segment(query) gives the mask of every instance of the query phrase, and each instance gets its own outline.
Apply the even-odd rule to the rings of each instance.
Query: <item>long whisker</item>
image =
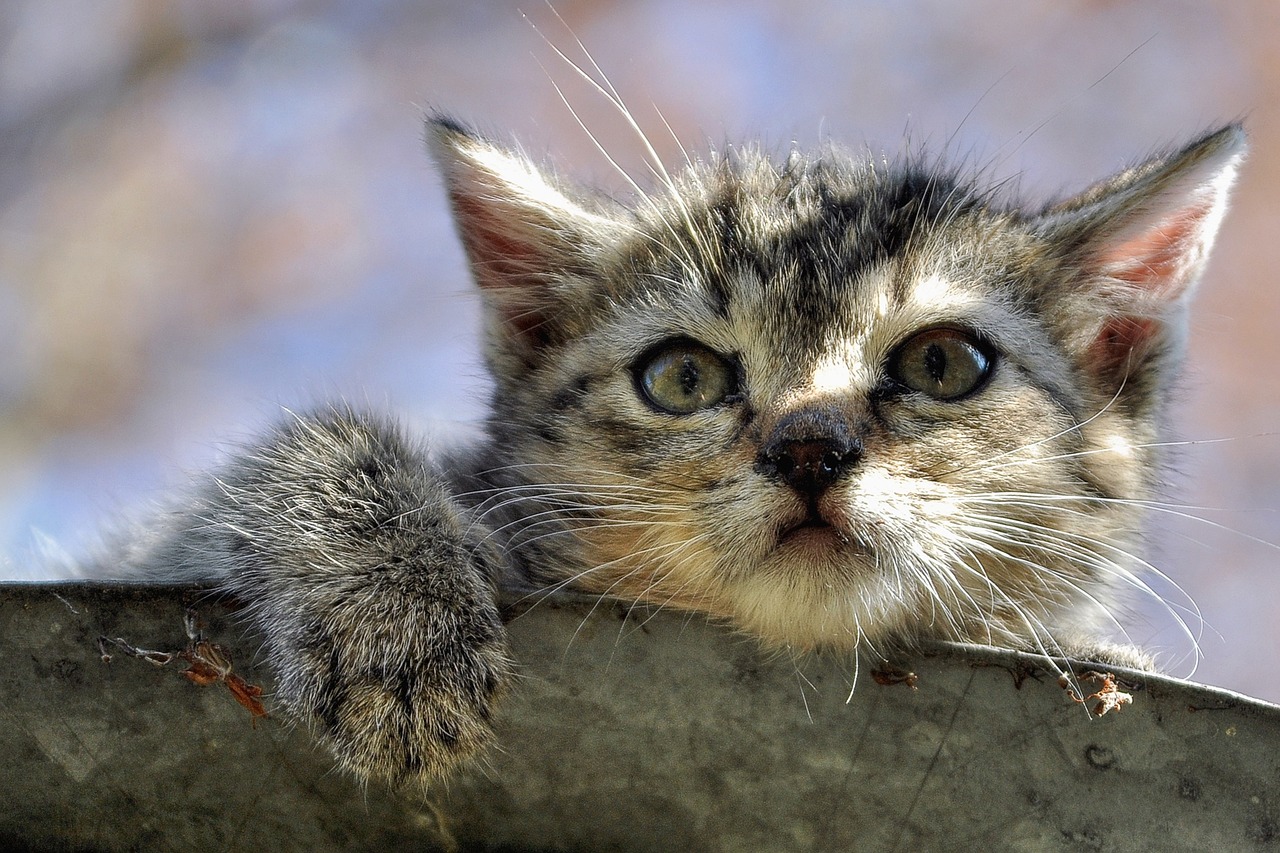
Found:
[[[698,245],[700,241],[700,230],[695,226],[687,201],[647,136],[615,87],[583,43],[555,9],[551,6],[551,11],[567,32],[594,72],[594,76],[567,55],[534,25],[534,29],[548,46],[575,74],[609,103],[636,137],[643,150],[646,166],[666,189],[670,200],[674,204],[685,227],[688,238]],[[552,79],[552,84],[561,100],[597,149],[638,195],[639,199],[651,202],[652,209],[662,221],[666,230],[674,238],[674,245],[670,246],[655,242],[656,246],[665,250],[679,261],[687,275],[697,278],[700,266],[686,248],[679,232],[667,218],[661,206],[652,200],[649,196],[604,147],[583,121],[558,84]],[[680,146],[687,163],[689,154]]]
[[[1011,460],[996,464],[983,464],[981,467],[983,471],[999,470],[1005,468],[1068,460],[1096,455],[1123,452],[1131,450],[1197,446],[1234,442],[1240,440],[1234,437],[1212,439],[1178,440],[1125,444],[1121,447],[1101,447],[1068,452],[1050,456],[1037,456]],[[1029,448],[1029,446],[1010,452],[1018,452]]]
[[[1176,582],[1147,562],[1106,541],[1074,532],[1047,528],[1041,525],[1001,516],[992,516],[981,513],[969,513],[970,523],[958,525],[957,529],[967,534],[966,541],[990,539],[1007,546],[1034,551],[1091,568],[1104,576],[1113,578],[1151,598],[1162,606],[1191,643],[1196,664],[1200,657],[1200,641],[1205,623],[1195,602]],[[1000,554],[1073,589],[1096,605],[1124,636],[1127,632],[1114,616],[1109,606],[1071,577],[1061,571],[1016,555],[1000,548]],[[1139,566],[1168,585],[1187,601],[1187,607],[1169,600],[1128,567],[1106,556],[1104,552],[1114,553],[1126,562]],[[1193,630],[1182,613],[1194,619],[1201,630]]]
[[[1024,642],[1029,641],[1037,651],[1048,657],[1062,657],[1062,649],[1054,637],[1054,633],[1046,626],[1042,618],[1031,611],[1025,603],[1039,600],[1032,590],[1017,598],[992,580],[985,570],[976,568],[961,560],[958,565],[983,584],[993,596],[1013,614],[1026,630],[1018,635]],[[974,553],[975,549],[998,558],[1004,556],[1002,551],[987,544],[964,536],[960,547],[981,567],[984,561]],[[982,620],[989,638],[994,639],[992,632],[993,626],[988,613],[980,611],[975,615]]]
[[[1043,525],[1004,516],[994,516],[978,512],[970,512],[970,518],[1017,527],[1023,535],[1035,537],[1055,536],[1065,538],[1073,538],[1087,545],[1098,547],[1111,552],[1139,566],[1146,572],[1168,584],[1191,604],[1189,611],[1199,620],[1200,614],[1191,596],[1166,574],[1150,563],[1128,552],[1119,546],[1101,539],[1070,531],[1045,528]],[[1144,584],[1142,590],[1163,601],[1163,597]],[[1059,511],[1081,515],[1085,514],[1073,508]],[[1110,566],[1118,570],[1123,568],[1117,564],[1108,560]],[[1129,572],[1133,580],[1141,583],[1140,578]],[[1035,504],[1021,504],[1028,508],[1036,508]]]
[[[1073,432],[1078,432],[1091,423],[1101,417],[1118,401],[1124,390],[1125,384],[1122,380],[1120,386],[1110,400],[1091,416],[1082,421],[1074,423],[1051,435],[1023,445],[1000,452],[984,459],[980,465],[968,466],[941,473],[943,477],[974,470],[978,468],[985,470],[991,467],[991,463],[1016,453],[1024,452],[1047,444]]]
[[[1039,501],[1047,508],[1058,509],[1060,504],[1102,505],[1128,505],[1186,520],[1192,521],[1275,550],[1280,550],[1280,545],[1195,514],[1201,512],[1227,511],[1221,508],[1177,504],[1159,501],[1129,498],[1113,498],[1095,495],[1074,495],[1043,493],[995,492],[978,495],[959,496],[951,499],[958,503],[977,503],[986,502],[994,504],[1023,505]]]
[[[634,551],[609,561],[587,567],[564,578],[549,586],[530,592],[516,602],[518,604],[530,599],[535,599],[530,610],[547,597],[579,583],[585,578],[592,574],[598,573],[626,560],[648,555],[659,554],[665,551],[669,555],[693,546],[700,537],[693,537],[682,541],[661,543]],[[575,633],[575,638],[601,600],[607,599],[615,588],[640,570],[638,567],[619,576],[605,591],[597,594],[597,599]]]

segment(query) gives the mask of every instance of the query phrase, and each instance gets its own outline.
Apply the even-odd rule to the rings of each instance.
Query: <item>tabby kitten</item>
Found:
[[[1100,642],[1117,589],[1144,587],[1133,542],[1156,478],[1159,416],[1184,337],[1186,302],[1210,249],[1245,142],[1240,127],[1226,127],[1034,213],[1002,200],[958,173],[913,161],[896,164],[838,150],[790,154],[781,165],[753,148],[712,155],[628,204],[585,191],[442,117],[428,131],[486,310],[486,355],[496,383],[485,438],[473,451],[439,459],[387,421],[340,406],[294,417],[227,465],[162,532],[133,544],[127,563],[150,576],[214,579],[245,603],[277,679],[276,703],[318,731],[343,766],[363,778],[423,783],[440,777],[488,740],[494,704],[514,673],[494,592],[499,582],[559,586],[704,613],[781,648],[856,650],[935,637],[1146,664],[1141,652]]]

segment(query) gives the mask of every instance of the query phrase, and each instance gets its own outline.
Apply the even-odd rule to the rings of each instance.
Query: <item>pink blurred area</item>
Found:
[[[644,182],[643,148],[621,117],[556,52],[588,65],[574,38],[582,39],[669,164],[693,150],[755,138],[776,149],[830,138],[893,152],[921,146],[986,166],[993,180],[1015,179],[1034,198],[1081,187],[1160,146],[1243,116],[1253,149],[1199,299],[1174,433],[1180,440],[1167,505],[1151,532],[1151,560],[1197,604],[1206,624],[1197,679],[1280,702],[1276,642],[1280,632],[1280,365],[1280,291],[1270,281],[1280,262],[1280,16],[1273,0],[1186,2],[870,2],[750,2],[745,0],[533,3],[493,2],[375,0],[361,4],[244,0],[224,3],[72,0],[9,0],[0,19],[0,551],[8,578],[47,575],[50,554],[83,546],[105,519],[140,507],[218,456],[219,441],[243,439],[283,406],[338,395],[397,410],[413,425],[453,441],[473,430],[487,391],[475,347],[476,308],[438,183],[421,145],[423,113],[439,108],[613,192],[627,189],[573,114],[626,170]],[[1143,606],[1130,631],[1135,640],[1168,649],[1175,673],[1186,674],[1189,645],[1157,607]],[[1174,587],[1158,581],[1172,602],[1187,606]]]

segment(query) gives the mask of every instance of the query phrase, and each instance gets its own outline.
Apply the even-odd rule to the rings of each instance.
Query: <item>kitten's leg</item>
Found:
[[[390,426],[343,410],[292,419],[267,441],[232,462],[204,496],[195,524],[182,524],[146,556],[141,572],[216,577],[243,603],[264,640],[264,652],[277,677],[276,703],[317,730],[343,767],[363,778],[425,783],[439,777],[483,746],[492,734],[489,722],[494,701],[513,672],[493,590],[501,559],[479,524],[453,499],[432,463]]]

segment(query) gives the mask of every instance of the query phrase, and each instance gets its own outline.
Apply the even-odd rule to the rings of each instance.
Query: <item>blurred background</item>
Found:
[[[336,394],[395,410],[415,427],[458,440],[473,430],[487,391],[475,350],[476,306],[438,182],[423,150],[421,120],[428,109],[445,109],[498,139],[518,138],[532,155],[621,194],[625,188],[555,92],[557,83],[590,129],[631,174],[645,175],[641,148],[615,112],[579,80],[550,44],[585,64],[574,35],[589,48],[669,164],[682,157],[654,106],[689,149],[757,137],[777,149],[831,138],[898,152],[904,140],[989,165],[993,179],[1013,178],[1035,198],[1080,188],[1162,146],[1226,120],[1246,119],[1253,149],[1198,300],[1187,371],[1175,413],[1176,460],[1168,510],[1152,527],[1151,560],[1198,604],[1206,623],[1199,680],[1280,702],[1280,514],[1280,290],[1272,281],[1280,255],[1280,7],[1272,0],[1126,2],[1042,0],[804,0],[564,0],[552,8],[534,0],[367,0],[359,4],[278,0],[5,0],[0,16],[0,577],[49,577],[61,553],[75,554],[110,517],[133,513],[218,457],[221,443],[245,439],[285,407]],[[1165,649],[1176,674],[1188,674],[1188,645],[1156,607],[1142,606],[1132,638]]]

